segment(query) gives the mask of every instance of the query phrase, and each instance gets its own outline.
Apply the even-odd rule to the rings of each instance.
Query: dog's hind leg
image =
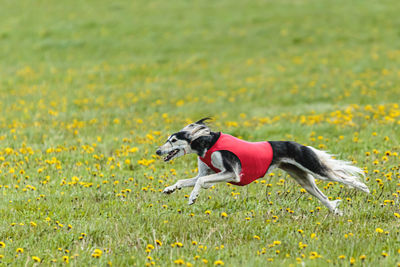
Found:
[[[340,200],[329,201],[328,197],[324,195],[316,185],[314,177],[294,165],[287,163],[281,163],[278,167],[289,173],[306,191],[315,197],[324,205],[331,211],[338,215],[342,215],[342,213],[337,207],[340,201]]]

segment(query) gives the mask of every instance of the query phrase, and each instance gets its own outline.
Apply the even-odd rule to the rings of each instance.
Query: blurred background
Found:
[[[107,118],[111,112],[117,114],[152,112],[199,116],[204,114],[217,116],[225,112],[232,119],[237,119],[240,112],[250,116],[269,116],[281,113],[306,113],[311,110],[322,112],[334,110],[334,105],[380,103],[398,99],[400,22],[397,15],[400,4],[396,1],[317,1],[313,0],[279,1],[143,1],[45,1],[14,1],[2,0],[0,12],[0,47],[1,102],[4,110],[14,109],[15,99],[4,92],[13,92],[29,111],[27,117],[38,115],[30,105],[52,107],[63,116],[86,120],[92,117],[86,110],[94,110]]]

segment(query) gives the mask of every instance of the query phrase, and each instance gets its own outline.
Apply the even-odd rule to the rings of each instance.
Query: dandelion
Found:
[[[36,256],[32,256],[32,260],[39,263],[41,262],[41,259],[40,258]]]
[[[221,217],[226,218],[224,217],[228,217],[228,214],[226,212],[222,212],[221,215]]]
[[[383,233],[384,231],[384,230],[380,228],[376,228],[375,232],[376,231],[378,233]]]
[[[178,259],[173,262],[178,265],[181,265],[185,264],[184,260],[180,259]]]
[[[95,249],[91,256],[95,258],[100,258],[102,255],[103,251],[99,249]]]
[[[214,262],[214,265],[218,265],[223,266],[224,264],[224,262],[220,260],[218,260]]]
[[[308,245],[304,243],[303,244],[300,240],[299,244],[299,248],[302,249],[307,247]]]

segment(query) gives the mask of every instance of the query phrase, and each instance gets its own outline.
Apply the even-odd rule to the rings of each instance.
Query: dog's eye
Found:
[[[177,139],[174,139],[170,142],[174,142],[173,143],[177,141]]]

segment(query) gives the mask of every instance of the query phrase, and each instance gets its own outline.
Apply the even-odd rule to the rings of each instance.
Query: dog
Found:
[[[248,142],[220,132],[212,132],[206,122],[211,118],[204,118],[196,122],[189,124],[179,131],[169,136],[165,144],[157,149],[156,154],[160,156],[165,155],[164,160],[166,162],[184,155],[194,153],[198,155],[198,173],[196,177],[177,181],[174,185],[164,188],[163,193],[168,194],[185,187],[194,187],[190,195],[188,205],[194,204],[199,195],[201,188],[207,189],[216,183],[225,182],[241,186],[246,185],[257,179],[262,178],[269,171],[275,168],[279,168],[285,171],[293,178],[309,193],[315,197],[332,212],[338,215],[343,215],[338,206],[341,200],[335,200],[331,201],[320,191],[315,182],[315,178],[325,181],[339,182],[362,191],[369,193],[369,188],[358,178],[366,176],[360,168],[352,166],[349,162],[335,159],[328,153],[309,146],[304,146],[292,141],[278,141]]]

